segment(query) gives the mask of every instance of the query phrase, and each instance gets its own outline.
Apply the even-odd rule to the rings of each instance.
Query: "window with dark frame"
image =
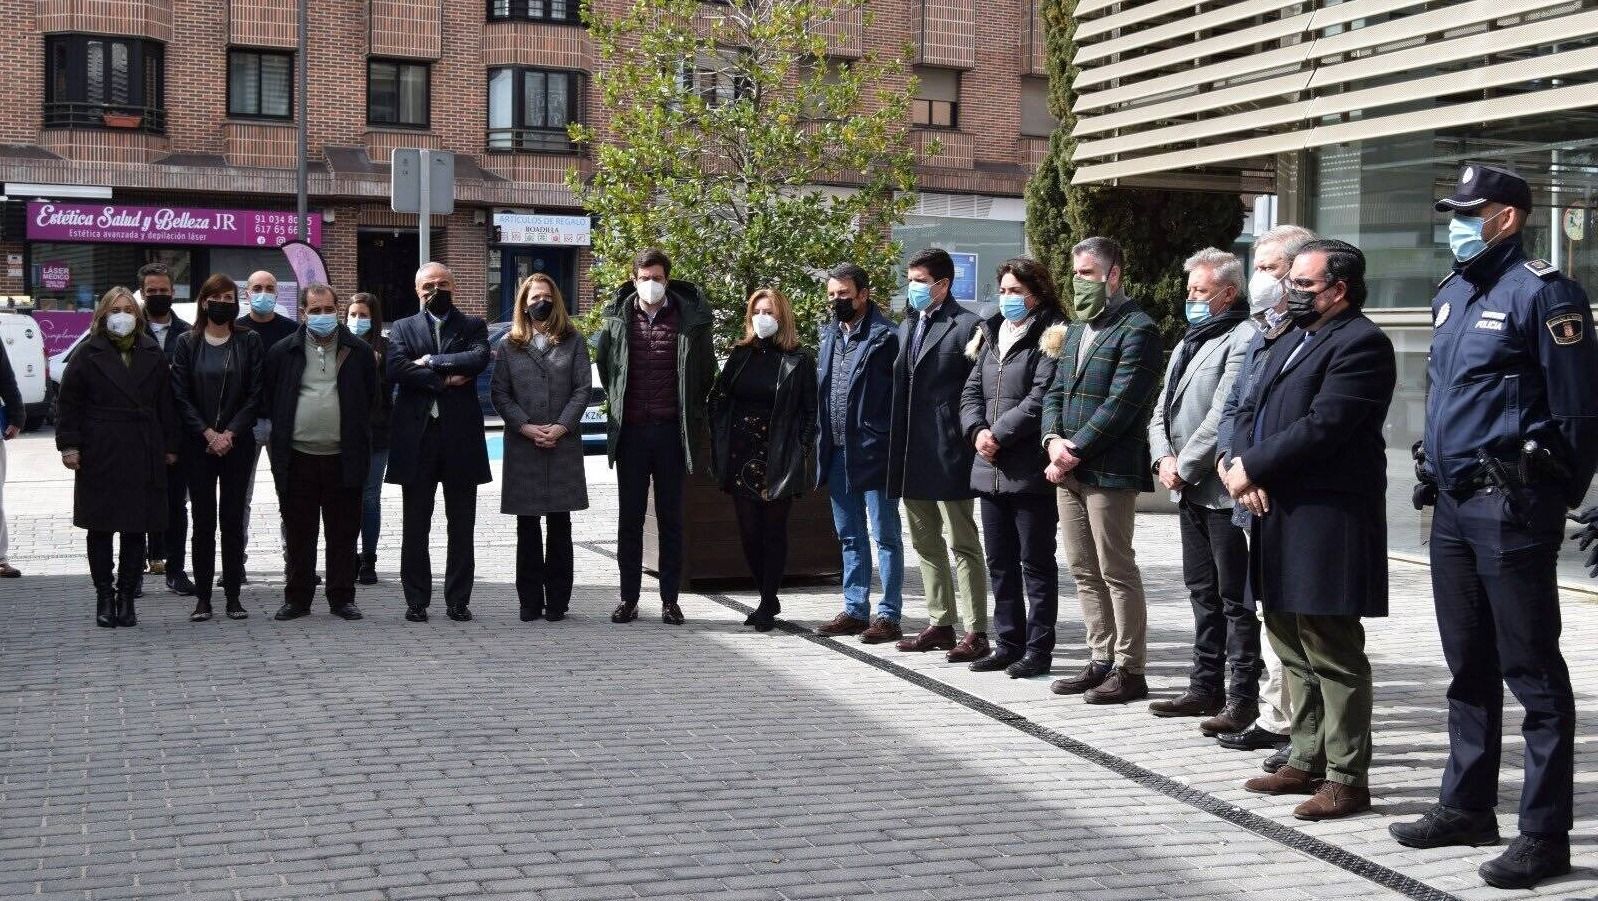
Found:
[[[128,128],[156,134],[165,132],[164,77],[164,47],[159,42],[137,38],[77,34],[47,35],[44,127],[89,127]]]
[[[505,20],[543,21],[574,24],[580,24],[580,0],[487,0],[487,17],[489,21]]]
[[[229,50],[228,97],[228,113],[229,117],[284,119],[290,119],[293,115],[294,54],[283,52],[241,49]]]
[[[911,104],[912,126],[952,129],[959,128],[959,104],[960,74],[959,70],[922,66],[918,66],[913,69],[918,82],[917,93]]]
[[[736,59],[731,56],[732,50],[702,57],[690,66],[686,61],[680,66],[678,78],[680,86],[685,90],[698,94],[708,108],[713,108],[742,99],[752,98],[755,93],[755,83],[747,75],[727,71],[735,68]]]
[[[374,59],[368,61],[368,81],[367,90],[368,124],[391,127],[430,128],[430,101],[429,66],[424,63]]]
[[[570,154],[574,149],[568,133],[568,125],[582,123],[582,73],[576,71],[509,67],[489,70],[488,149]]]

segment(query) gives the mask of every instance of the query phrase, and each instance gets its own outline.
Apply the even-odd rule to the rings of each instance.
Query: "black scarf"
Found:
[[[1175,358],[1168,381],[1166,418],[1167,428],[1172,420],[1175,397],[1175,386],[1179,384],[1192,357],[1204,343],[1230,331],[1247,318],[1248,312],[1245,304],[1235,303],[1232,307],[1196,325],[1191,326],[1174,352]]]

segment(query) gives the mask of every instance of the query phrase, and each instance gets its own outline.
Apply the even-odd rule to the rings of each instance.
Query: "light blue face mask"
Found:
[[[314,335],[325,338],[333,333],[337,326],[337,315],[331,313],[309,314],[306,320],[308,330]]]
[[[1450,222],[1449,233],[1449,243],[1454,256],[1460,263],[1466,263],[1486,252],[1491,245],[1484,239],[1483,234],[1486,222],[1508,211],[1509,207],[1491,217],[1485,218],[1460,215],[1456,213]]]
[[[346,324],[357,337],[361,337],[365,335],[370,331],[372,324],[372,319],[363,317],[349,317]]]
[[[924,311],[932,305],[933,299],[932,289],[930,285],[913,281],[908,283],[908,301],[911,308],[918,312]]]
[[[1185,308],[1185,316],[1188,323],[1194,326],[1198,325],[1211,318],[1209,302],[1204,300],[1189,300]]]
[[[1026,299],[1023,295],[1004,294],[999,297],[999,308],[1002,316],[1011,323],[1015,323],[1025,320],[1031,313],[1026,303]]]
[[[274,312],[276,303],[276,295],[272,293],[251,294],[250,305],[252,313],[264,316]]]

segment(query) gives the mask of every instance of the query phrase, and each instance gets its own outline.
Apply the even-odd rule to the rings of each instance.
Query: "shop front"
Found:
[[[517,288],[524,279],[536,273],[549,275],[560,289],[569,309],[575,312],[582,307],[578,293],[578,251],[591,245],[591,221],[589,216],[545,215],[515,212],[496,212],[493,217],[494,235],[489,248],[487,270],[490,321],[510,321]]]
[[[292,211],[131,205],[122,203],[33,201],[26,204],[25,289],[40,310],[90,310],[106,290],[119,285],[133,288],[138,269],[149,262],[164,262],[173,273],[174,293],[179,303],[193,300],[192,291],[213,272],[225,272],[242,285],[253,271],[271,271],[279,280],[279,306],[292,316],[298,289],[280,247],[297,233],[296,215]],[[321,247],[322,215],[313,211],[308,222],[310,244]]]

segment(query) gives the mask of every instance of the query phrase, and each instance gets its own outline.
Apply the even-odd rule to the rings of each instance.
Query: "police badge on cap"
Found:
[[[1450,196],[1437,201],[1435,208],[1438,212],[1473,211],[1491,201],[1520,209],[1529,213],[1533,207],[1530,188],[1525,180],[1510,170],[1478,164],[1467,164],[1462,168],[1455,192]]]

